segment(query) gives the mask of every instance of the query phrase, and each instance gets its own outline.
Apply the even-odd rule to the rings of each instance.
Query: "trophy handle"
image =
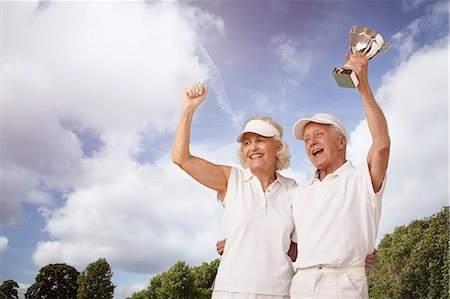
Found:
[[[357,25],[352,25],[349,30],[349,49],[351,49],[351,43],[353,39],[356,34],[358,27]]]
[[[377,52],[377,56],[384,54],[388,49],[389,51],[390,46],[391,46],[390,42],[384,42],[381,47],[378,53]]]

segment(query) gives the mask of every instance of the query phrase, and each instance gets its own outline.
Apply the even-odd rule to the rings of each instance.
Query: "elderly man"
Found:
[[[347,55],[346,67],[354,70],[360,82],[358,87],[372,138],[372,144],[367,156],[367,162],[356,169],[346,158],[347,133],[341,121],[332,115],[324,113],[316,114],[310,118],[299,119],[293,127],[293,132],[296,138],[304,141],[308,157],[317,169],[311,179],[294,189],[292,193],[293,213],[298,239],[299,255],[295,264],[297,272],[293,279],[290,292],[291,298],[368,298],[368,289],[364,266],[365,256],[374,251],[381,210],[381,203],[390,149],[390,140],[386,120],[382,111],[375,100],[368,82],[367,67],[367,59],[359,54]]]

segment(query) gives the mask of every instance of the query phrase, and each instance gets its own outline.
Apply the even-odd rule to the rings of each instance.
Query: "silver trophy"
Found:
[[[381,55],[387,51],[390,47],[390,42],[385,42],[381,35],[374,30],[370,28],[353,25],[350,29],[349,34],[349,47],[352,53],[360,53],[370,60],[377,56]],[[332,71],[337,83],[341,87],[346,87],[353,88],[357,87],[359,81],[353,70],[337,67]]]

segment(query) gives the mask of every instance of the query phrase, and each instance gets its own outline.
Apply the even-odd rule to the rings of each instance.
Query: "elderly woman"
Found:
[[[198,83],[184,91],[184,104],[173,146],[172,160],[192,177],[207,187],[217,191],[219,200],[224,207],[225,213],[224,217],[227,242],[217,273],[213,298],[278,298],[289,298],[289,290],[293,272],[291,259],[288,255],[288,250],[294,258],[296,246],[290,246],[294,228],[291,205],[288,193],[296,185],[295,180],[281,176],[277,171],[288,167],[289,163],[288,145],[282,140],[283,128],[269,117],[255,117],[246,122],[243,132],[236,138],[240,145],[240,160],[244,169],[223,165],[214,164],[190,154],[189,148],[191,123],[195,111],[207,96],[208,88]]]

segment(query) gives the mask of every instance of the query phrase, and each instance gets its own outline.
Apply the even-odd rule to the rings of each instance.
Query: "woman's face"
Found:
[[[252,170],[267,170],[274,171],[276,163],[277,156],[276,156],[281,147],[280,143],[272,137],[266,137],[253,133],[248,132],[244,134],[242,141],[242,153],[244,157],[245,165],[249,167],[251,171]]]

